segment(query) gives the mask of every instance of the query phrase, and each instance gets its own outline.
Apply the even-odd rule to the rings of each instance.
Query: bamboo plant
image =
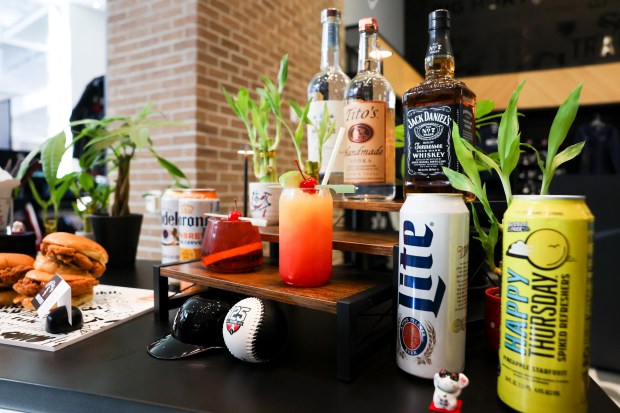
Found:
[[[512,201],[512,191],[510,183],[510,177],[519,161],[522,146],[534,150],[543,179],[540,195],[548,194],[549,186],[557,167],[581,154],[585,142],[570,145],[560,152],[559,151],[575,118],[579,103],[581,84],[576,88],[560,106],[552,124],[548,138],[547,156],[543,159],[538,150],[532,146],[521,142],[518,119],[517,104],[519,95],[526,81],[523,81],[513,93],[506,109],[501,115],[498,133],[498,151],[494,154],[487,154],[472,145],[466,140],[460,137],[457,125],[453,129],[453,141],[456,155],[463,169],[462,173],[444,167],[443,170],[454,188],[473,193],[481,203],[489,221],[489,228],[483,228],[474,208],[472,208],[472,217],[477,234],[476,238],[480,241],[485,254],[485,262],[490,270],[501,277],[501,264],[495,261],[495,249],[502,229],[500,219],[493,213],[488,199],[485,186],[480,177],[480,169],[492,170],[499,176],[506,202],[509,207]]]

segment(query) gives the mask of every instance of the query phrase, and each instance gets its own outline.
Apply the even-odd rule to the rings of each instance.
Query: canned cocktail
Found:
[[[183,193],[183,189],[167,189],[162,196],[160,204],[162,232],[161,233],[161,243],[162,251],[161,262],[164,264],[179,261],[179,241],[178,222],[179,200]]]
[[[511,407],[525,413],[568,412],[587,412],[586,392],[588,383],[590,314],[591,298],[593,217],[582,197],[538,196],[515,196],[503,219],[503,262],[499,361],[498,396]]]
[[[469,246],[469,212],[460,194],[443,194],[409,193],[400,211],[398,304],[397,309],[397,365],[403,370],[418,377],[431,378],[441,369],[457,372],[463,371],[465,360],[465,336],[467,301],[468,254]]]
[[[215,213],[219,212],[219,199],[214,189],[185,189],[179,201],[179,207],[178,224],[180,240],[179,243],[179,260],[189,260],[201,258],[202,243],[205,230],[208,222],[208,218],[204,213]]]
[[[279,210],[279,272],[284,282],[290,285],[302,287],[312,287],[324,285],[332,275],[332,232],[333,202],[329,189],[318,189],[284,188],[280,197]]]

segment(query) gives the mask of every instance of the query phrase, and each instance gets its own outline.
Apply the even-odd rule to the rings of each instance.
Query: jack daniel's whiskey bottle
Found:
[[[436,10],[429,14],[429,43],[425,61],[425,79],[421,83],[407,91],[403,96],[403,115],[405,126],[405,168],[404,193],[436,193],[457,192],[442,171],[442,165],[461,172],[461,168],[456,157],[452,140],[453,120],[458,125],[460,136],[475,145],[475,112],[476,96],[466,85],[454,78],[455,62],[450,41],[450,16],[448,10]],[[469,200],[473,199],[473,194],[466,193],[465,198]]]

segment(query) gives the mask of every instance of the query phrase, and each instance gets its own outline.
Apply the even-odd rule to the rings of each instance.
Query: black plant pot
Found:
[[[115,216],[95,215],[91,216],[91,221],[95,240],[108,252],[109,256],[108,267],[113,268],[134,267],[143,216],[139,214],[131,214],[126,216]]]

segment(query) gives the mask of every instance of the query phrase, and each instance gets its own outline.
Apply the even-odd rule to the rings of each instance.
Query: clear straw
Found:
[[[340,146],[346,129],[342,126],[339,130],[332,152],[326,169],[321,185],[327,185],[334,164],[339,151]]]

